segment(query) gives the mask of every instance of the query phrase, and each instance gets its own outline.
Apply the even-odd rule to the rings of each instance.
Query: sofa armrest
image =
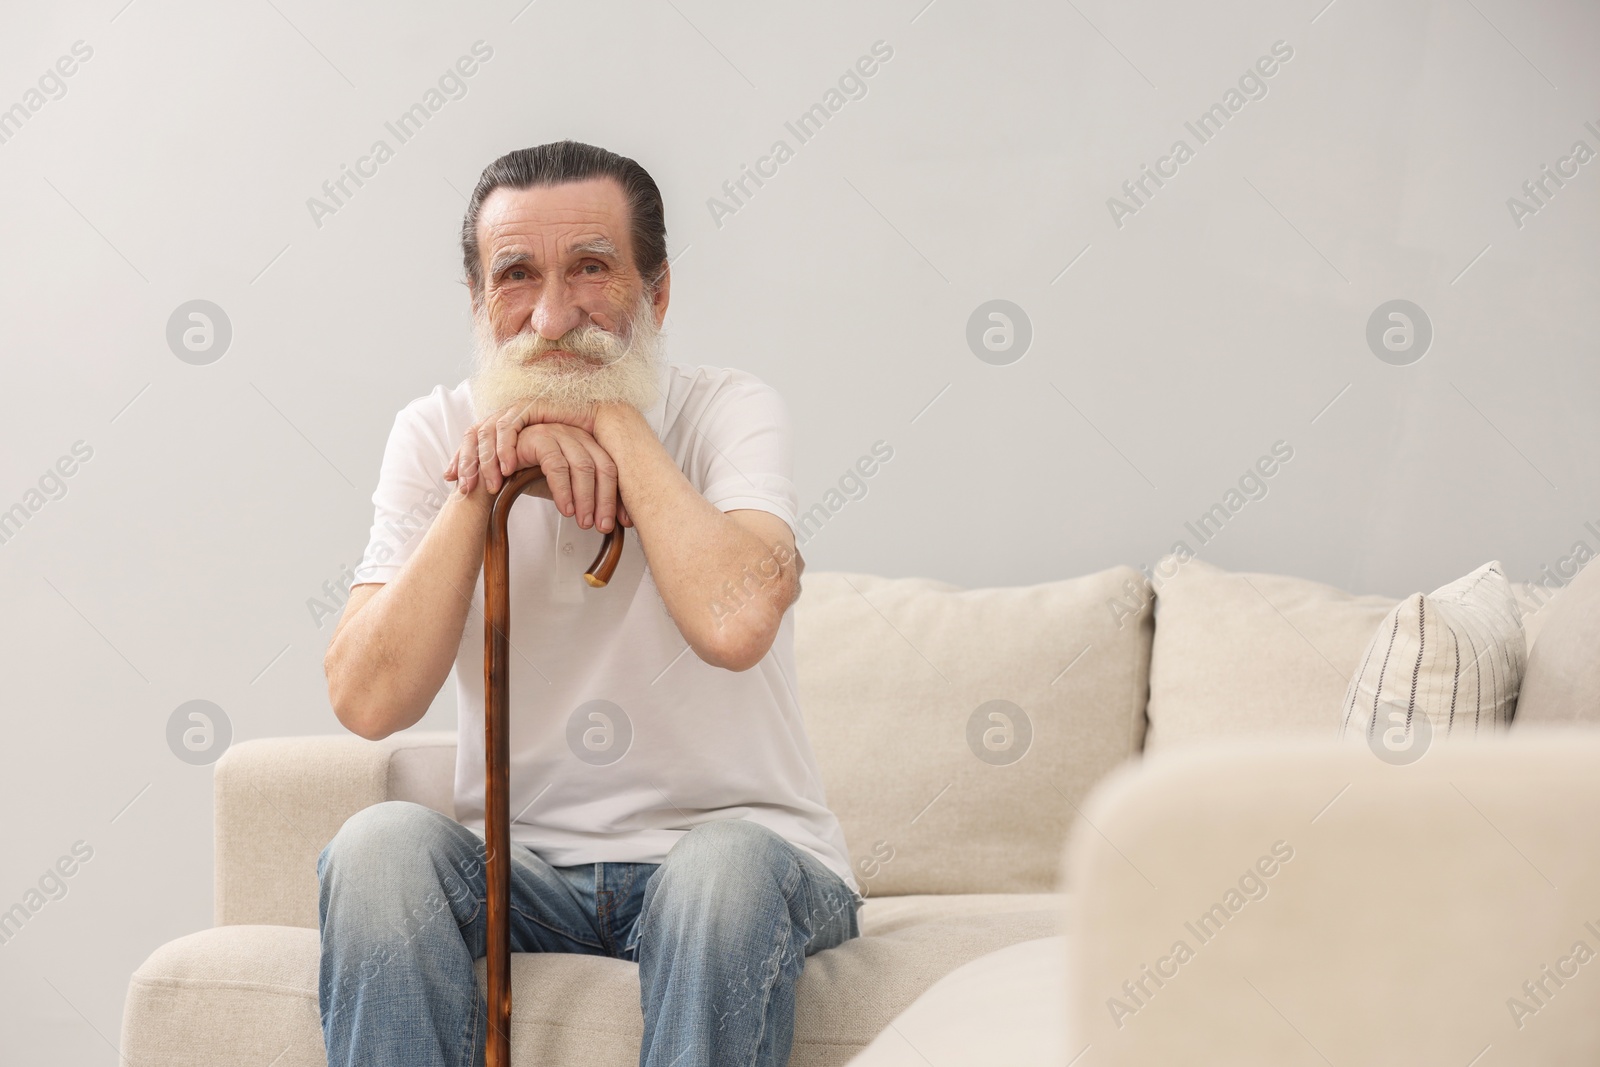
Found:
[[[1600,730],[1545,728],[1476,743],[1434,736],[1434,748],[1414,764],[1394,767],[1359,744],[1259,741],[1193,748],[1147,760],[1104,781],[1082,808],[1094,831],[1074,835],[1064,864],[1074,893],[1066,899],[1068,1022],[1072,1052],[1092,1043],[1097,1067],[1174,1063],[1203,1067],[1243,1064],[1468,1064],[1493,1045],[1493,1064],[1593,1064],[1600,1055],[1600,980],[1585,967],[1600,942],[1600,851],[1592,846],[1600,812]]]
[[[253,740],[233,745],[215,765],[215,850],[214,921],[216,925],[258,924],[317,928],[319,887],[316,871],[317,856],[350,816],[368,806],[389,800],[411,800],[452,816],[456,736],[452,731],[402,732],[375,743],[352,736],[312,736]]]

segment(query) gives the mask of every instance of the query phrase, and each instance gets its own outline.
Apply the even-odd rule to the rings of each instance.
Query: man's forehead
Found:
[[[485,200],[479,218],[480,240],[490,254],[517,246],[534,254],[558,254],[579,251],[620,256],[629,238],[627,204],[617,183],[603,178],[584,181],[522,189],[498,188]]]

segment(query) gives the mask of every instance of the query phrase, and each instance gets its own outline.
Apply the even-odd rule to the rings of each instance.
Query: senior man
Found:
[[[792,1044],[796,983],[808,956],[858,935],[859,895],[840,825],[829,809],[796,699],[792,604],[800,592],[790,426],[781,397],[744,371],[666,361],[660,331],[671,291],[661,196],[640,164],[599,148],[564,140],[506,154],[483,171],[465,215],[461,242],[477,347],[471,377],[412,401],[397,416],[383,456],[370,543],[325,660],[331,704],[344,726],[373,741],[417,723],[455,666],[459,741],[454,789],[456,820],[414,802],[384,802],[352,815],[320,855],[320,1008],[332,1067],[482,1064],[488,1015],[472,962],[485,954],[482,562],[492,494],[513,471],[537,463],[544,476],[511,512],[510,931],[512,952],[578,952],[638,962],[643,1022],[642,1067],[787,1063]],[[634,529],[610,585],[591,589],[580,578],[603,535],[619,522]],[[408,516],[427,515],[437,506],[423,535],[396,538]]]

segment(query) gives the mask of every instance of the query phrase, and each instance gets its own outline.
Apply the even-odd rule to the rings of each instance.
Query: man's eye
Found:
[[[604,269],[603,265],[598,263],[588,263],[584,265],[584,270],[588,271],[592,268],[596,271],[603,271]]]

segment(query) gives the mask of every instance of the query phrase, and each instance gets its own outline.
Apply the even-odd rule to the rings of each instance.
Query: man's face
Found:
[[[599,402],[622,401],[645,411],[656,402],[661,358],[660,323],[667,306],[668,287],[665,277],[653,295],[634,266],[628,208],[620,185],[609,179],[595,179],[552,186],[497,190],[485,200],[477,223],[483,284],[474,304],[476,361],[472,384],[474,408],[479,419],[520,400],[541,399],[558,406],[580,409]]]

